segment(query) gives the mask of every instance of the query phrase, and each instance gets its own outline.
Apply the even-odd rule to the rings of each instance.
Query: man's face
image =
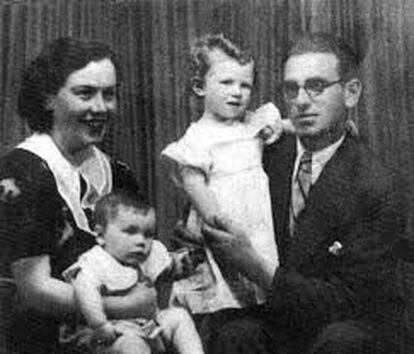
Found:
[[[123,264],[135,267],[146,260],[151,251],[156,224],[155,211],[152,209],[145,213],[132,207],[119,206],[117,214],[112,220],[109,220],[105,230],[103,230],[101,238],[103,239],[105,250]]]
[[[235,60],[219,50],[210,52],[209,56],[211,61],[211,66],[205,76],[203,87],[195,90],[198,95],[204,97],[204,111],[215,119],[222,120],[231,120],[239,118],[244,114],[250,101],[254,75],[253,72],[254,66],[253,62],[242,65]]]
[[[335,82],[341,79],[338,72],[338,59],[334,54],[328,53],[303,53],[305,54],[294,55],[289,58],[286,63],[284,73],[284,83],[296,83],[300,88],[296,97],[285,97],[291,121],[299,138],[315,142],[320,141],[320,146],[328,145],[331,138],[341,136],[345,130],[346,113],[346,109],[349,105],[346,96],[344,84],[340,82],[331,85],[325,88],[320,94],[313,97],[307,93],[303,87],[308,82],[322,80],[327,84]]]
[[[114,114],[116,107],[116,77],[115,68],[112,62],[108,59],[104,59],[97,61],[92,61],[84,67],[71,73],[66,80],[65,84],[60,89],[56,95],[50,97],[48,107],[53,110],[53,122],[52,133],[61,136],[68,144],[72,148],[77,149],[81,149],[89,145],[101,142],[103,138],[107,124]]]

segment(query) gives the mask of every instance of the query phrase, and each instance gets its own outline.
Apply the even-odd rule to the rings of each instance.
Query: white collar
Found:
[[[311,181],[312,185],[315,184],[321,173],[324,167],[327,163],[332,157],[335,153],[344,140],[345,138],[345,133],[342,137],[332,144],[318,151],[312,152],[312,177]],[[297,137],[296,144],[297,150],[293,176],[296,176],[297,171],[299,164],[300,159],[305,150],[304,146]]]
[[[88,232],[93,232],[90,228],[85,214],[83,208],[88,207],[93,209],[94,204],[98,198],[108,193],[112,190],[112,174],[109,160],[106,155],[94,146],[90,149],[90,153],[86,160],[79,166],[72,165],[62,154],[54,142],[50,135],[42,133],[35,133],[26,139],[20,144],[17,147],[31,152],[43,159],[47,164],[54,176],[59,193],[66,203],[72,214],[78,227]],[[84,178],[87,183],[87,190],[81,202],[80,197],[80,174]]]

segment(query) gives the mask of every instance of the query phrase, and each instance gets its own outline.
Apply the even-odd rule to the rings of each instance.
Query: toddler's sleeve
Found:
[[[212,167],[212,160],[207,147],[203,142],[203,137],[199,130],[192,125],[181,139],[168,145],[162,152],[161,155],[162,160],[168,163],[171,169],[173,179],[179,186],[181,185],[180,170],[184,167],[189,167],[198,170],[207,177]]]
[[[94,287],[99,289],[102,285],[102,284],[98,276],[94,273],[92,269],[88,268],[88,266],[84,264],[81,264],[84,262],[76,262],[76,263],[72,265],[65,270],[63,271],[62,276],[64,280],[68,283],[71,283],[76,280],[77,277],[79,273],[82,273],[83,279],[87,279],[88,283],[93,285]]]
[[[270,102],[260,107],[255,111],[251,113],[248,117],[250,123],[256,134],[257,134],[263,139],[265,144],[269,145],[276,141],[281,135],[283,131],[282,119],[279,111],[277,107],[272,103]]]

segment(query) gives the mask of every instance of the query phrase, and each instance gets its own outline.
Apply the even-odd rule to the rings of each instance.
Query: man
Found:
[[[217,220],[215,228],[205,226],[205,236],[216,255],[229,259],[250,278],[269,290],[269,301],[261,311],[262,323],[257,318],[231,322],[220,329],[215,350],[224,352],[327,353],[397,353],[405,308],[403,289],[398,278],[397,263],[391,251],[394,240],[404,231],[407,214],[407,207],[395,174],[376,158],[349,127],[348,110],[357,105],[361,92],[356,56],[346,44],[327,35],[319,34],[302,37],[288,53],[284,68],[283,92],[296,136],[287,136],[268,150],[264,161],[270,182],[277,241],[280,255],[280,267],[273,274],[260,255],[256,253],[242,232],[225,220]],[[233,343],[244,342],[235,351]],[[268,345],[263,350],[263,342]]]

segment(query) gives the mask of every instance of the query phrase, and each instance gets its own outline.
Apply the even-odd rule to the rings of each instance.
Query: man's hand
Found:
[[[182,220],[179,220],[175,226],[172,238],[173,243],[179,248],[186,247],[192,248],[193,247],[203,247],[203,242],[201,238],[197,235],[192,232],[187,228]]]
[[[216,218],[214,226],[206,225],[203,226],[203,233],[206,241],[216,256],[221,257],[227,260],[238,270],[247,276],[249,279],[265,289],[271,285],[273,278],[275,269],[262,258],[253,247],[247,234],[236,224],[225,218]]]
[[[177,280],[191,276],[194,273],[197,266],[206,259],[205,251],[202,247],[192,248],[185,247],[170,253],[172,260],[172,266],[173,270],[172,272],[174,280]]]

